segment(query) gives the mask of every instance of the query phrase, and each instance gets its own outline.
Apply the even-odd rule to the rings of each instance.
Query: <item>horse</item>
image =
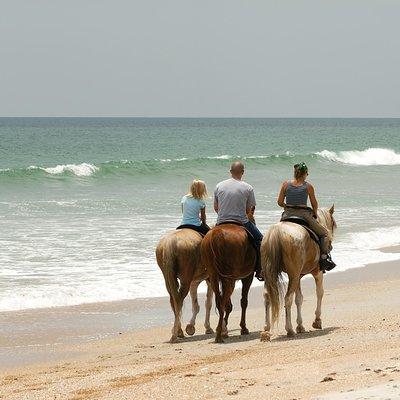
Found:
[[[192,317],[185,330],[188,335],[193,335],[195,332],[195,320],[200,308],[197,299],[197,289],[201,281],[206,280],[207,284],[205,327],[207,335],[214,333],[210,325],[210,314],[212,303],[212,289],[207,279],[208,277],[206,270],[201,262],[200,247],[203,238],[199,233],[191,229],[180,229],[168,233],[161,239],[156,248],[156,256],[157,262],[163,274],[167,290],[169,294],[171,307],[173,311],[175,318],[170,341],[172,344],[184,336],[181,325],[181,314],[184,300],[190,290],[191,300],[192,298]]]
[[[215,227],[206,234],[201,244],[201,256],[209,277],[212,289],[215,295],[216,305],[219,315],[219,321],[216,330],[216,334],[215,343],[223,343],[223,337],[228,337],[227,326],[229,314],[232,310],[231,298],[235,285],[236,280],[242,280],[242,292],[241,305],[242,311],[240,325],[242,335],[249,334],[246,324],[246,311],[248,303],[248,294],[253,278],[256,255],[254,247],[250,242],[246,231],[242,226],[235,224],[223,224]]]
[[[261,244],[261,262],[265,280],[264,287],[265,319],[265,326],[261,336],[261,341],[267,341],[271,339],[270,305],[273,325],[278,319],[280,308],[280,295],[282,291],[282,272],[287,273],[289,280],[286,293],[284,298],[286,318],[285,328],[288,336],[295,336],[291,319],[291,307],[295,293],[295,303],[297,307],[297,324],[296,333],[302,333],[306,331],[303,325],[301,310],[303,298],[300,281],[302,277],[308,274],[312,274],[315,280],[316,285],[317,305],[315,313],[315,319],[312,325],[314,329],[322,329],[321,312],[321,304],[324,291],[323,286],[323,273],[319,267],[320,249],[317,243],[312,239],[305,228],[292,222],[280,222],[270,227]],[[318,222],[327,228],[329,241],[332,241],[336,223],[333,216],[334,205],[329,209],[318,209]]]

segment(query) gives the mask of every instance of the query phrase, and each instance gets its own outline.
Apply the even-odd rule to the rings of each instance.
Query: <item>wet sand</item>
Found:
[[[400,378],[400,261],[372,265],[339,273],[325,275],[325,293],[322,318],[323,330],[311,329],[315,305],[314,285],[312,278],[303,281],[304,302],[303,317],[307,332],[292,339],[285,336],[283,315],[270,343],[261,343],[258,334],[263,325],[262,292],[260,287],[252,288],[247,324],[251,332],[249,336],[240,336],[238,329],[239,309],[237,292],[234,301],[234,312],[230,321],[230,336],[223,345],[214,344],[212,337],[203,334],[203,316],[198,317],[196,334],[172,345],[166,342],[170,336],[172,313],[166,298],[150,299],[0,314],[0,399],[160,399],[179,398],[202,399],[234,398],[307,399],[325,395],[338,396],[371,386],[390,384],[396,385]],[[190,309],[189,303],[186,307],[185,323]],[[216,325],[216,316],[213,312],[212,327]],[[358,397],[323,397],[340,399]],[[390,394],[386,398],[397,398]]]

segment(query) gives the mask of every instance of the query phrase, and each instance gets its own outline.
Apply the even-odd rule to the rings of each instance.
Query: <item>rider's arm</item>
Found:
[[[250,207],[247,211],[247,216],[250,221],[255,224],[254,211],[255,213],[255,206]]]
[[[217,214],[218,212],[218,203],[215,199],[214,201],[214,210]]]
[[[203,225],[206,225],[206,216],[205,207],[203,207],[202,209],[201,207],[200,214],[201,215],[200,218]]]
[[[256,204],[255,193],[254,195],[254,190],[251,186],[249,189],[248,196],[246,204],[246,214],[249,221],[255,224],[254,213]]]
[[[217,194],[218,190],[218,186],[217,186],[214,191],[214,211],[218,214],[219,207],[218,206],[218,198]]]
[[[315,196],[315,192],[313,187],[312,185],[308,183],[307,188],[310,200],[311,205],[315,216],[317,216],[318,204],[317,200]]]
[[[284,208],[286,205],[284,201],[285,200],[285,196],[287,184],[287,181],[286,181],[282,184],[278,197],[277,202],[279,206]]]

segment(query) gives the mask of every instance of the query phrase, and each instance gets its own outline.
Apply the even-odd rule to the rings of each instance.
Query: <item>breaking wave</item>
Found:
[[[195,158],[179,158],[157,159],[134,161],[128,160],[112,161],[96,164],[84,162],[79,164],[62,164],[54,166],[30,166],[26,168],[7,169],[0,169],[0,177],[16,178],[31,177],[56,177],[73,176],[82,178],[93,177],[98,177],[117,174],[134,175],[156,174],[165,171],[178,170],[182,168],[203,168],[223,166],[235,160],[244,160],[247,164],[265,166],[299,161],[312,162],[331,162],[355,166],[383,166],[400,165],[400,154],[391,149],[379,148],[371,148],[364,150],[356,150],[335,152],[328,150],[323,150],[319,152],[304,155],[287,152],[282,154],[266,155],[253,155],[245,156],[225,154],[221,155]]]
[[[391,149],[379,148],[368,148],[368,149],[361,151],[356,150],[348,151],[333,152],[328,150],[324,150],[315,154],[319,156],[330,161],[337,162],[345,164],[357,165],[362,166],[385,165],[400,165],[400,155]]]

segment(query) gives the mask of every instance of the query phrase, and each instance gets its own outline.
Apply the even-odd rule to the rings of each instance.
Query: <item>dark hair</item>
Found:
[[[300,162],[302,163],[295,164],[294,167],[294,175],[295,179],[298,179],[302,177],[308,172],[308,168],[304,162]]]

